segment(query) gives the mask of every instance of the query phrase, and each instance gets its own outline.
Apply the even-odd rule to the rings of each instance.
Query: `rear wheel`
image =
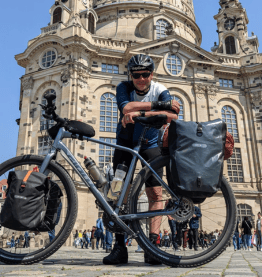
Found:
[[[179,224],[170,217],[164,216],[159,220],[159,216],[149,219],[137,220],[131,221],[134,232],[138,233],[137,241],[142,248],[151,256],[167,265],[179,267],[195,267],[209,262],[214,259],[224,251],[232,238],[235,229],[236,221],[236,203],[233,191],[227,180],[223,176],[222,181],[221,188],[212,198],[207,198],[200,204],[194,204],[201,209],[202,216],[199,221],[200,226],[197,231],[190,230],[189,225],[184,222]],[[145,181],[152,175],[149,169],[145,167],[139,173],[133,183],[129,194],[128,203],[128,213],[136,213],[149,211],[149,205],[153,206],[152,199],[148,201],[148,191],[145,187]],[[163,237],[160,244],[152,244],[149,238],[152,226],[156,227],[156,221],[158,229],[162,231]],[[169,165],[170,160],[169,156],[165,156],[155,159],[150,165],[155,170],[161,167],[164,168]],[[169,193],[163,190],[162,195],[162,199],[158,199],[158,202],[163,202],[162,206],[163,208],[171,197]],[[193,238],[197,236],[197,240]]]
[[[21,232],[21,231],[12,230],[2,227],[2,234],[0,237],[0,260],[7,264],[31,264],[45,259],[55,252],[64,244],[71,232],[75,223],[77,215],[77,193],[73,182],[65,169],[55,161],[51,161],[47,169],[46,174],[50,178],[52,185],[57,184],[62,192],[61,203],[59,209],[60,214],[57,219],[55,229],[44,232],[30,231],[31,230]],[[13,158],[1,164],[0,165],[0,181],[4,184],[7,180],[9,171],[22,170],[32,170],[37,167],[39,168],[43,162],[44,158],[39,156],[26,155]],[[30,239],[26,236],[28,232]]]

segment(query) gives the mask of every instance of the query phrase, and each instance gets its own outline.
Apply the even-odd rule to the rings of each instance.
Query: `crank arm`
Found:
[[[151,218],[157,216],[164,216],[171,215],[171,217],[173,213],[175,213],[178,208],[179,207],[176,207],[172,210],[157,210],[146,212],[145,212],[134,214],[121,215],[118,217],[122,220],[127,220],[131,221],[141,219]]]

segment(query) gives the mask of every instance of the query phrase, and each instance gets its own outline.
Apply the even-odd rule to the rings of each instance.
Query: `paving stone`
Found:
[[[251,272],[250,268],[233,268],[231,269],[227,269],[226,268],[225,273],[231,272],[235,272],[250,273]]]
[[[35,276],[40,277],[55,276],[68,276],[72,277],[77,276],[98,277],[102,276],[111,277],[135,277],[141,275],[147,275],[151,277],[177,277],[182,275],[187,277],[208,276],[220,276],[225,269],[225,276],[229,277],[246,276],[257,276],[256,274],[252,273],[244,257],[249,261],[253,261],[251,264],[256,271],[262,276],[262,262],[261,264],[262,255],[258,256],[248,253],[250,255],[239,253],[235,253],[230,248],[215,260],[203,266],[194,268],[171,268],[165,265],[154,266],[144,263],[144,255],[139,253],[135,253],[135,247],[129,248],[129,263],[124,265],[112,266],[103,265],[102,260],[104,256],[109,255],[103,250],[98,250],[92,251],[91,249],[85,250],[66,247],[61,249],[48,259],[40,263],[27,266],[18,265],[14,266],[5,265],[1,263],[0,270],[0,277],[4,276],[11,277],[16,276],[26,277]]]

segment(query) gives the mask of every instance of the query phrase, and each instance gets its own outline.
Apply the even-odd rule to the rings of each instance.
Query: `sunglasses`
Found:
[[[139,79],[141,75],[143,78],[147,78],[152,74],[150,72],[146,72],[144,73],[132,73],[132,77],[135,79]]]

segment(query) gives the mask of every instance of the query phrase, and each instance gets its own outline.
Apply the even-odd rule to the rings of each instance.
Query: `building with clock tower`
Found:
[[[56,0],[50,10],[50,23],[41,29],[41,34],[29,41],[26,49],[15,57],[19,66],[26,68],[21,80],[20,109],[21,113],[17,155],[33,154],[44,155],[49,151],[49,138],[46,134],[47,121],[42,115],[40,104],[45,102],[44,93],[56,94],[57,113],[62,117],[78,120],[91,125],[96,131],[96,138],[115,144],[118,113],[115,96],[117,84],[128,79],[127,62],[133,55],[141,53],[151,55],[156,65],[154,80],[166,86],[172,95],[181,105],[179,119],[189,121],[207,121],[220,118],[226,121],[230,133],[234,136],[235,142],[234,154],[224,165],[224,173],[233,187],[237,201],[240,220],[245,215],[257,214],[262,206],[261,192],[262,114],[262,60],[258,50],[259,42],[255,34],[249,35],[247,27],[249,20],[245,9],[238,0],[220,0],[218,14],[213,17],[217,22],[218,41],[210,51],[201,48],[202,34],[195,20],[193,0],[145,0],[141,1],[113,0]],[[74,229],[80,230],[89,229],[95,224],[99,211],[95,205],[94,198],[64,159],[59,155],[56,160],[65,167],[73,178],[78,192],[79,204],[78,218]],[[113,149],[97,145],[90,142],[66,139],[65,144],[82,164],[84,156],[91,156],[101,168],[112,161]],[[220,227],[210,221],[210,229],[214,230]],[[219,209],[219,205],[214,206],[207,209]],[[73,244],[70,237],[67,244]]]

